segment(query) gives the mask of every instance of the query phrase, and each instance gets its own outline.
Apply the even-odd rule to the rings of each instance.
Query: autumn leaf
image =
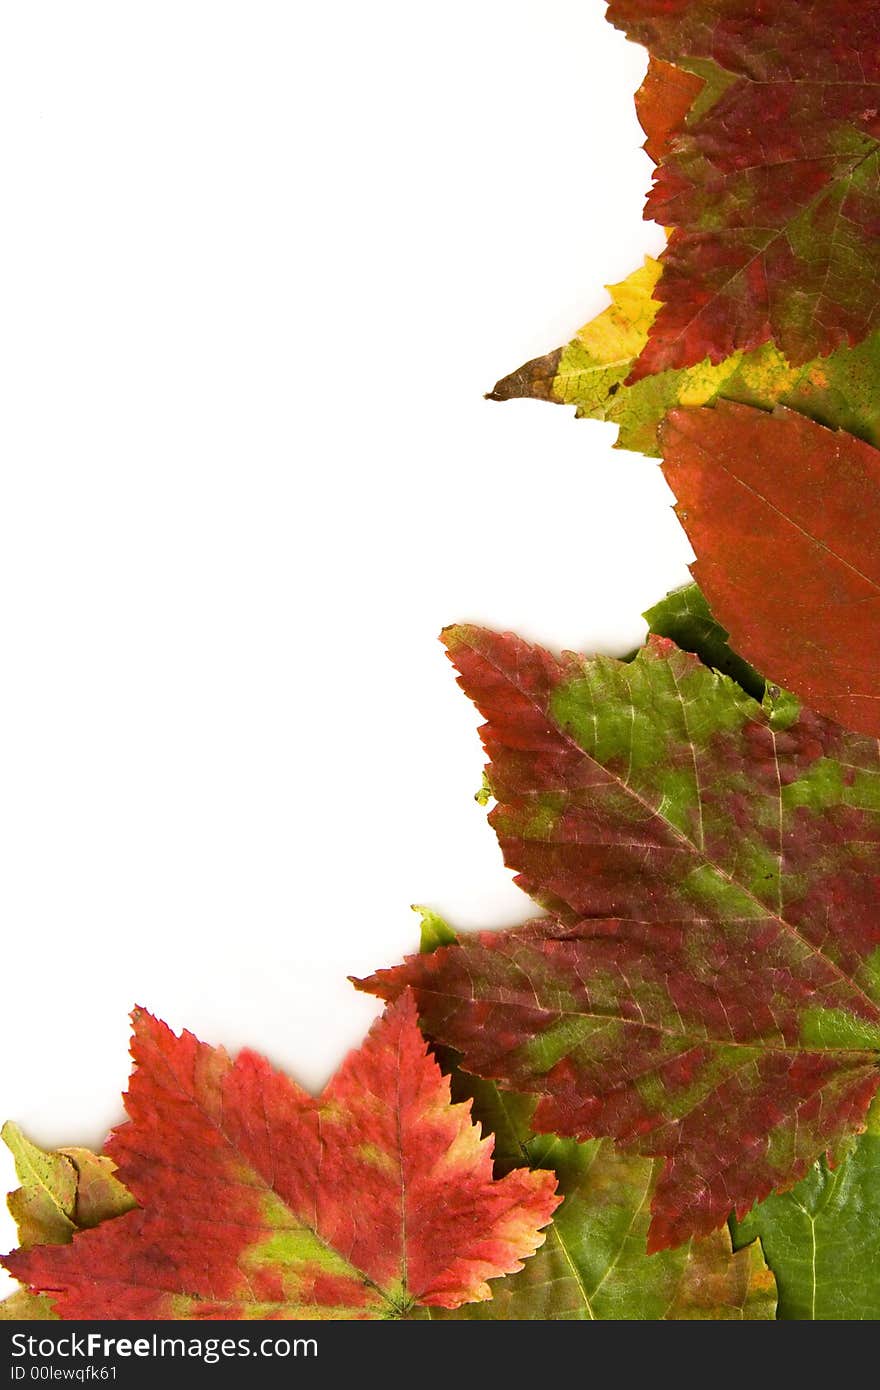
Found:
[[[62,1319],[169,1319],[371,1319],[407,1316],[415,1305],[447,1307],[492,1296],[487,1280],[516,1271],[544,1240],[540,1233],[558,1204],[553,1174],[520,1170],[493,1181],[491,1143],[470,1120],[468,1106],[450,1105],[449,1085],[420,1037],[412,999],[405,996],[375,1025],[363,1046],[348,1058],[317,1102],[257,1055],[245,1051],[234,1061],[185,1032],[180,1038],[148,1014],[136,1010],[133,1050],[135,1065],[126,1102],[129,1120],[112,1134],[107,1151],[140,1208],[72,1239],[72,1244],[19,1250],[3,1263],[34,1292],[49,1294]]]
[[[77,1230],[90,1228],[132,1209],[134,1202],[116,1177],[113,1162],[82,1148],[69,1148],[54,1152],[46,1152],[30,1142],[16,1124],[7,1123],[0,1134],[13,1156],[21,1187],[9,1195],[8,1206],[17,1226],[22,1249],[44,1244],[68,1244]],[[21,1289],[0,1303],[0,1320],[53,1320],[55,1316],[48,1298]]]
[[[880,8],[860,0],[697,0],[610,0],[608,19],[657,58],[702,78],[706,85],[664,149],[645,214],[672,230],[657,295],[664,303],[629,380],[711,359],[713,363],[772,339],[792,363],[801,364],[847,343],[854,346],[880,326],[880,177]]]
[[[441,1054],[439,1060],[449,1074],[454,1101],[473,1103],[473,1115],[495,1139],[495,1173],[526,1167],[555,1170],[564,1201],[554,1215],[544,1245],[520,1272],[494,1283],[491,1301],[464,1305],[455,1310],[426,1310],[426,1316],[442,1320],[772,1320],[776,1307],[776,1284],[764,1261],[759,1242],[740,1241],[741,1249],[734,1254],[727,1228],[649,1257],[646,1250],[650,1197],[662,1164],[623,1152],[607,1139],[584,1143],[531,1133],[533,1100],[501,1091],[494,1083],[468,1075],[455,1065],[455,1053]],[[457,934],[434,912],[417,908],[422,914],[421,951],[425,953],[456,942]]]
[[[786,409],[769,413],[721,402],[713,409],[673,412],[663,431],[664,473],[678,500],[676,510],[698,557],[690,569],[738,652],[775,682],[791,690],[817,710],[860,732],[880,737],[880,543],[877,520],[880,510],[880,451],[842,432],[832,432]]]
[[[738,351],[714,365],[707,360],[687,368],[663,371],[630,384],[626,382],[645,344],[660,307],[655,292],[662,265],[648,257],[644,266],[619,285],[608,287],[613,303],[585,326],[566,347],[530,362],[497,383],[489,399],[504,401],[528,396],[575,406],[578,417],[607,421],[619,426],[618,447],[658,457],[662,454],[659,432],[667,413],[676,406],[699,407],[723,398],[767,409],[781,403],[827,426],[841,427],[875,445],[880,445],[880,332],[854,348],[842,347],[828,356],[793,368],[776,346],[769,343],[748,352]]]
[[[389,999],[411,985],[428,1035],[459,1052],[466,1070],[539,1098],[534,1121],[540,1131],[578,1138],[613,1137],[634,1153],[666,1159],[653,1198],[648,1250],[659,1250],[719,1227],[733,1209],[743,1216],[756,1200],[796,1183],[816,1159],[859,1128],[880,1080],[880,922],[875,909],[880,876],[880,757],[877,742],[845,731],[782,695],[759,704],[729,680],[657,636],[631,663],[566,654],[559,659],[512,636],[460,626],[444,634],[463,687],[482,711],[490,787],[498,803],[490,818],[519,884],[554,915],[517,929],[479,935],[373,976],[362,986]]]
[[[866,1132],[853,1142],[850,1155],[832,1169],[824,1159],[817,1161],[809,1175],[790,1192],[771,1196],[735,1227],[734,1234],[738,1245],[759,1237],[778,1277],[780,1299],[779,1317],[788,1320],[880,1320],[880,1111],[875,1100]]]

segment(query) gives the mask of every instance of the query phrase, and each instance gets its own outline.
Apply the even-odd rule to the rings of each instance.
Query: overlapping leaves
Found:
[[[11,1125],[3,1133],[14,1154],[23,1186],[9,1198],[23,1249],[9,1264],[33,1285],[0,1304],[2,1318],[113,1317],[369,1317],[529,1319],[772,1319],[777,1289],[756,1241],[734,1252],[726,1230],[649,1259],[646,1252],[647,1204],[658,1164],[619,1152],[608,1142],[584,1145],[529,1136],[529,1104],[466,1076],[442,1058],[449,1080],[427,1056],[406,1000],[376,1030],[316,1106],[255,1058],[256,1079],[185,1034],[180,1040],[146,1014],[137,1019],[135,1075],[128,1104],[133,1118],[111,1140],[144,1204],[139,1211],[109,1158],[78,1150],[43,1153]],[[406,1297],[402,1279],[388,1280],[389,1265],[406,1268],[406,1281],[424,1280],[426,1263],[444,1272],[421,1297]],[[423,945],[456,939],[440,919],[425,913]],[[353,1275],[353,1263],[384,1276],[381,1286]],[[345,1175],[336,1139],[347,1139]],[[493,1142],[495,1181],[488,1167]]]
[[[6,1263],[29,1287],[0,1307],[0,1318],[772,1318],[777,1274],[783,1318],[866,1318],[879,1316],[880,1139],[873,1098],[880,1082],[880,666],[878,662],[880,438],[880,5],[850,0],[609,0],[609,19],[651,50],[638,110],[657,169],[647,213],[671,230],[667,250],[612,290],[612,304],[567,346],[498,382],[496,399],[527,395],[574,404],[579,414],[616,422],[621,446],[663,456],[703,587],[677,594],[652,614],[655,637],[632,663],[552,655],[516,639],[462,626],[446,634],[463,686],[484,713],[494,824],[507,862],[549,915],[522,928],[457,940],[438,918],[427,929],[437,949],[362,983],[392,1004],[318,1102],[249,1052],[235,1060],[138,1013],[129,1116],[101,1157],[76,1149],[47,1155],[7,1126],[22,1185],[10,1200],[23,1247]],[[415,1005],[426,1032],[461,1055],[449,1087],[416,1028]],[[469,1106],[498,1137],[494,1177],[490,1144],[470,1120]]]
[[[234,1060],[185,1033],[180,1038],[148,1014],[136,1013],[133,1053],[136,1064],[127,1098],[128,1121],[112,1134],[107,1151],[137,1207],[61,1245],[27,1244],[4,1262],[34,1293],[48,1295],[56,1312],[65,1319],[382,1318],[408,1316],[416,1306],[450,1307],[491,1296],[488,1280],[518,1270],[544,1239],[542,1232],[558,1203],[554,1174],[520,1168],[495,1181],[492,1172],[492,1145],[471,1122],[468,1106],[450,1104],[449,1086],[420,1036],[411,999],[404,997],[374,1028],[361,1049],[350,1056],[317,1102],[252,1052]]]
[[[880,325],[880,7],[862,0],[649,0],[609,0],[608,19],[661,60],[704,79],[706,88],[665,138],[646,214],[672,230],[657,296],[664,303],[630,379],[709,360],[714,362],[772,339],[796,365],[863,339]]]
[[[841,431],[833,432],[791,411],[766,412],[722,402],[713,409],[673,411],[663,428],[664,472],[679,502],[676,509],[698,557],[691,570],[738,651],[773,680],[852,729],[880,738],[880,451]]]
[[[661,455],[660,428],[668,412],[678,406],[699,407],[725,399],[770,410],[780,403],[830,427],[840,428],[875,445],[880,445],[880,334],[875,333],[857,347],[836,349],[831,355],[794,367],[772,342],[750,351],[737,351],[715,364],[705,360],[691,367],[668,369],[631,382],[627,379],[646,344],[660,307],[655,293],[662,266],[651,258],[625,281],[609,288],[613,303],[596,318],[588,323],[566,347],[530,362],[496,384],[490,398],[503,401],[527,396],[575,406],[579,417],[609,421],[619,427],[619,447],[652,456]]]
[[[611,0],[608,19],[650,50],[651,62],[636,104],[656,170],[645,214],[672,230],[652,288],[653,309],[619,379],[631,387],[646,379],[728,363],[720,379],[736,374],[741,354],[760,379],[786,372],[796,384],[799,368],[813,363],[811,374],[822,380],[817,360],[873,337],[880,324],[880,8],[863,0],[659,0]],[[601,397],[602,384],[575,356],[576,386],[565,362],[556,389],[563,400]],[[537,394],[555,364],[546,360],[523,369],[530,394]],[[775,351],[749,360],[766,343]],[[495,389],[511,391],[516,375]]]
[[[880,1115],[876,1101],[870,1113],[867,1131],[853,1142],[847,1158],[832,1168],[823,1157],[794,1191],[772,1195],[742,1222],[734,1224],[734,1238],[739,1245],[759,1237],[777,1278],[779,1289],[779,1317],[786,1320],[880,1320]]]
[[[880,926],[874,907],[880,879],[880,758],[876,741],[849,733],[782,695],[759,704],[731,681],[658,637],[631,663],[552,655],[510,636],[459,627],[445,634],[463,686],[483,712],[489,783],[498,804],[491,817],[508,864],[552,916],[510,931],[479,935],[372,977],[367,986],[387,999],[412,986],[428,1033],[461,1053],[466,1069],[540,1099],[533,1118],[538,1130],[580,1138],[612,1136],[634,1152],[667,1160],[654,1192],[649,1249],[661,1249],[717,1228],[733,1209],[743,1216],[756,1200],[792,1185],[861,1125],[880,1078]]]
[[[48,1244],[68,1244],[77,1231],[90,1229],[133,1208],[135,1203],[115,1175],[115,1166],[109,1158],[96,1155],[83,1148],[70,1148],[55,1152],[45,1152],[29,1141],[15,1124],[8,1123],[3,1128],[2,1137],[13,1156],[21,1186],[9,1196],[8,1207],[17,1225],[21,1249]],[[0,1303],[0,1320],[52,1320],[56,1317],[49,1298],[22,1289]]]
[[[609,19],[651,51],[637,108],[657,170],[647,212],[671,231],[666,252],[611,291],[613,303],[569,344],[498,382],[493,399],[530,396],[576,405],[578,414],[617,423],[620,446],[660,456],[698,559],[693,569],[723,629],[696,588],[680,593],[653,613],[654,626],[735,679],[727,680],[657,642],[631,665],[553,657],[514,638],[456,628],[448,636],[462,684],[484,713],[494,822],[507,862],[551,916],[527,927],[466,940],[365,982],[385,998],[414,985],[428,1032],[461,1051],[465,1067],[534,1098],[536,1128],[574,1136],[613,1135],[631,1152],[664,1156],[648,1247],[662,1248],[738,1212],[737,1239],[761,1235],[781,1283],[781,1317],[877,1317],[877,1282],[856,1272],[876,1262],[877,1123],[858,1139],[880,1066],[880,936],[872,906],[880,887],[880,666],[879,459],[880,301],[880,7],[857,0],[610,0]]]
[[[453,1311],[433,1310],[432,1318],[480,1320],[763,1320],[775,1317],[777,1288],[758,1244],[742,1235],[735,1255],[726,1229],[649,1257],[646,1247],[651,1195],[662,1164],[623,1152],[608,1139],[585,1143],[534,1134],[531,1125],[534,1100],[501,1091],[494,1083],[464,1073],[450,1064],[453,1098],[472,1101],[474,1115],[495,1138],[496,1172],[524,1166],[554,1169],[564,1200],[547,1232],[546,1242],[520,1273],[494,1283],[492,1301],[465,1305]],[[454,943],[456,936],[435,914],[426,914],[422,932],[422,951]]]

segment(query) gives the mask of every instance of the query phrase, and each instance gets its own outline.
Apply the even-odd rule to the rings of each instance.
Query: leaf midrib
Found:
[[[833,562],[867,584],[876,595],[880,595],[880,583],[837,552],[828,542],[813,533],[778,506],[752,483],[735,472],[724,459],[712,454],[713,466],[724,471],[731,480],[777,516],[788,526],[802,535],[809,544],[821,552]],[[697,447],[703,455],[708,456],[708,451],[697,442]],[[873,596],[867,597],[861,602],[873,602]],[[797,415],[798,420],[807,418]],[[817,425],[818,429],[826,428]],[[797,412],[786,412],[792,414]]]
[[[573,1277],[576,1282],[585,1306],[591,1320],[598,1320],[592,1307],[591,1298],[574,1256],[567,1243],[558,1222],[556,1212],[551,1228],[554,1236],[570,1268]],[[525,1166],[534,1171],[528,1148],[528,1140],[524,1141],[518,1137],[516,1124],[510,1114],[505,1091],[500,1086],[495,1088],[499,1104],[514,1135]],[[599,1148],[590,1158],[590,1167],[595,1163]],[[550,1151],[543,1158],[550,1159]],[[565,1193],[564,1200],[569,1195]]]
[[[46,1195],[57,1212],[68,1224],[73,1232],[77,1229],[71,1212],[67,1211],[59,1200],[57,1194],[43,1178],[31,1156],[28,1142],[17,1126],[8,1126],[13,1132],[13,1138],[23,1141],[18,1152],[13,1149],[4,1136],[4,1141],[10,1149],[20,1182],[25,1185],[28,1181]],[[76,1196],[76,1168],[67,1156],[59,1152],[55,1156],[65,1165],[70,1168],[74,1178],[74,1204]]]
[[[721,1047],[749,1051],[759,1055],[770,1054],[785,1056],[814,1055],[819,1054],[851,1061],[854,1065],[876,1067],[878,1063],[878,1052],[870,1049],[851,1049],[813,1044],[780,1044],[766,1042],[760,1038],[750,1041],[716,1038],[709,1035],[678,1031],[655,1023],[624,1017],[612,1011],[594,1011],[569,1007],[539,1005],[542,1011],[563,1018],[580,1018],[600,1021],[605,1020],[682,1040],[692,1047]],[[473,1004],[473,994],[469,992],[456,993],[452,988],[440,989],[420,980],[417,986],[419,996],[431,996],[440,1000],[456,999]],[[519,1003],[500,996],[494,1000],[485,992],[480,995],[481,1002],[498,1003],[511,1010],[519,1009],[534,1012],[536,1004]],[[652,1063],[650,1070],[655,1071],[666,1060],[672,1062],[676,1058],[671,1057]],[[467,954],[469,947],[465,942],[450,948]],[[481,1071],[477,1074],[490,1080],[499,1081],[500,1077]]]

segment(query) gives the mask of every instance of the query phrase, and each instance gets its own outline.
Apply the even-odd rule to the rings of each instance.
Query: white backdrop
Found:
[[[492,405],[481,398],[499,376],[566,339],[663,237],[640,217],[650,171],[631,104],[646,58],[604,22],[601,0],[326,1],[322,5],[214,0],[8,0],[0,12],[0,180],[5,202],[0,304],[2,475],[0,503],[0,888],[4,934],[0,1110],[44,1143],[97,1143],[118,1117],[127,1070],[127,1011],[135,1001],[214,1042],[257,1047],[316,1089],[363,1034],[376,1009],[345,978],[395,960],[417,940],[410,902],[428,903],[464,927],[511,924],[528,914],[472,795],[481,780],[476,714],[456,688],[435,636],[447,621],[477,619],[556,644],[622,653],[642,638],[641,611],[685,578],[689,551],[655,464],[611,449],[614,430],[537,402]]]

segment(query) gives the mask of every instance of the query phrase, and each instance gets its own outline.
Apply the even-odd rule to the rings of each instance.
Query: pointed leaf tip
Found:
[[[528,362],[514,372],[498,381],[492,391],[485,394],[485,399],[497,402],[505,402],[516,399],[531,398],[559,403],[560,399],[555,390],[555,384],[562,354],[562,348]]]

